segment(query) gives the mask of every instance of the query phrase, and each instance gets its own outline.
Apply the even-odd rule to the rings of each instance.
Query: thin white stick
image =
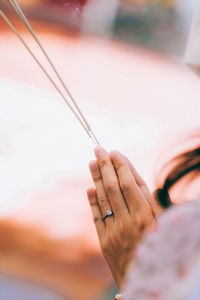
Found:
[[[60,75],[52,61],[44,48],[38,37],[34,31],[20,6],[17,2],[16,0],[7,0],[16,12],[20,18],[25,24],[27,28],[31,34],[41,50],[59,80],[65,91],[68,95],[81,117],[83,121],[93,137],[97,145],[100,145],[88,122],[85,117],[68,88],[67,87],[64,81]]]
[[[79,116],[75,111],[62,92],[53,80],[33,53],[29,47],[19,33],[12,24],[0,8],[0,14],[3,18],[7,24],[10,28],[15,34],[24,46],[28,51],[39,66],[50,81],[57,91],[61,96],[72,112],[78,120],[90,138],[98,145],[98,144],[91,134],[90,132],[83,122]]]

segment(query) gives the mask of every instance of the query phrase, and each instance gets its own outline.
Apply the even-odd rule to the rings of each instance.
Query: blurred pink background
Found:
[[[93,159],[93,145],[84,132],[33,60],[16,38],[6,27],[1,19],[0,26],[1,31],[0,40],[1,49],[0,62],[0,158],[1,170],[0,174],[1,188],[0,193],[2,218],[12,219],[24,224],[31,224],[45,231],[54,238],[70,239],[75,238],[79,245],[77,251],[99,254],[98,243],[86,195],[86,189],[92,185],[88,169],[88,162]],[[174,154],[170,147],[180,141],[185,134],[199,127],[200,91],[199,79],[182,63],[163,54],[128,45],[93,35],[73,34],[50,25],[33,22],[34,27],[47,51],[65,80],[74,96],[83,110],[101,143],[107,150],[118,149],[128,156],[149,185],[152,190],[155,186],[155,175],[164,162]],[[102,283],[89,297],[95,297],[112,282],[107,270],[103,263]],[[24,37],[40,57],[42,56],[30,37],[15,20]]]

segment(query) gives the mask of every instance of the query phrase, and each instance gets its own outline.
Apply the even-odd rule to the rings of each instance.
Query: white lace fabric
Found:
[[[137,253],[137,257],[133,264],[124,293],[123,300],[167,300],[171,299],[176,300],[188,300],[191,294],[198,275],[200,271],[200,200],[174,207],[167,212],[160,218],[158,230],[148,235],[138,249]]]

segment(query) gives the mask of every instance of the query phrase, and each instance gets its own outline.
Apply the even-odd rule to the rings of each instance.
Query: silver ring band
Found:
[[[104,222],[105,220],[105,219],[111,216],[114,216],[114,212],[111,210],[107,210],[106,214],[104,215],[102,219],[103,219]]]

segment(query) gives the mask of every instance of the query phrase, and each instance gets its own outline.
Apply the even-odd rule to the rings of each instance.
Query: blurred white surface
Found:
[[[1,80],[0,85],[0,92],[1,96],[0,101],[0,113],[1,143],[2,143],[0,159],[1,169],[0,176],[1,188],[0,195],[1,193],[0,204],[2,213],[2,205],[9,206],[25,192],[40,186],[47,181],[51,181],[62,177],[67,178],[80,177],[87,174],[87,165],[92,156],[93,144],[65,104],[56,94],[10,82]],[[157,135],[156,123],[152,120],[148,120],[146,117],[127,112],[126,114],[122,113],[112,114],[112,112],[106,112],[105,108],[83,102],[82,106],[87,116],[94,126],[97,131],[103,135],[99,138],[111,149],[116,147],[125,151],[127,146],[130,145],[130,136],[134,136],[134,145],[138,147],[142,147],[151,145]]]
[[[10,215],[12,211],[21,219],[39,224],[43,224],[55,232],[64,235],[76,232],[90,232],[92,220],[86,198],[86,190],[91,184],[88,168],[88,162],[94,158],[93,151],[94,146],[59,96],[52,91],[49,83],[17,40],[12,35],[0,35],[1,48],[0,65],[0,75],[2,79],[0,83],[0,163],[1,167],[0,178],[0,189],[1,213]],[[165,162],[173,147],[167,148],[167,153],[160,152],[174,140],[177,144],[187,131],[199,126],[200,94],[200,80],[184,66],[164,56],[140,49],[98,39],[88,38],[78,39],[66,36],[51,36],[40,34],[42,40],[50,54],[89,121],[101,143],[107,150],[118,149],[128,156],[150,187],[154,188],[154,171],[160,169],[160,159]],[[18,55],[13,55],[13,48]],[[25,36],[30,44],[30,40]]]

